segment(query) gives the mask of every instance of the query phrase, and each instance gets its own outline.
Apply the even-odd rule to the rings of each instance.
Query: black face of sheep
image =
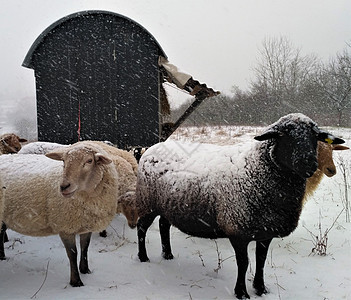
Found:
[[[301,210],[306,180],[317,168],[317,140],[332,143],[343,143],[344,141],[320,130],[312,120],[300,114],[292,114],[284,117],[269,127],[267,131],[254,138],[260,142],[244,154],[244,165],[238,162],[231,170],[211,169],[211,180],[208,180],[208,174],[184,175],[187,170],[187,157],[174,161],[166,151],[168,142],[151,147],[140,160],[136,194],[139,211],[138,231],[139,259],[144,262],[149,260],[145,245],[146,232],[156,216],[160,215],[159,224],[162,247],[162,254],[165,259],[172,259],[169,228],[172,224],[188,234],[206,238],[228,237],[235,251],[238,269],[237,279],[234,291],[238,299],[250,298],[246,288],[245,278],[248,265],[247,247],[250,241],[256,241],[256,271],[253,283],[257,296],[267,292],[264,282],[263,271],[269,245],[273,238],[288,235],[296,228]],[[222,156],[218,146],[218,169],[220,165],[226,168],[236,162],[229,159],[227,154]],[[195,150],[190,157],[202,157],[204,163],[212,158],[206,155],[206,151],[197,154]],[[197,190],[190,190],[195,186]]]
[[[305,122],[299,122],[301,118],[306,118],[302,115],[298,115],[297,118],[291,118],[291,115],[287,115],[279,120],[278,122],[261,135],[255,137],[256,140],[262,141],[272,139],[273,146],[271,152],[272,161],[278,166],[285,168],[289,171],[291,171],[304,178],[311,177],[318,167],[317,158],[317,140],[332,144],[343,144],[345,141],[319,129],[313,121],[306,119]]]

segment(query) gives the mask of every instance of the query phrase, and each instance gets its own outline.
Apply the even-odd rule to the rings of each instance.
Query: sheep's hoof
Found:
[[[144,255],[138,254],[138,255],[140,262],[149,262],[150,261],[148,257],[146,256],[148,255]]]
[[[268,292],[266,288],[261,289],[257,289],[256,287],[256,295],[261,296],[264,294],[267,294]]]
[[[237,299],[250,299],[250,297],[246,290],[236,290],[235,293]]]
[[[171,253],[162,253],[162,257],[167,260],[170,260],[174,258],[173,254]]]
[[[90,272],[89,268],[81,268],[80,271],[82,274],[91,274],[91,270]]]
[[[0,259],[1,260],[6,260],[6,257],[5,256],[1,256]]]
[[[267,294],[268,292],[264,284],[263,283],[261,284],[255,283],[254,281],[253,286],[256,292],[256,295],[261,296],[264,294]]]
[[[106,238],[107,236],[107,232],[108,231],[104,230],[100,232],[99,231],[99,235],[102,237]]]
[[[78,281],[70,281],[70,285],[73,287],[79,287],[84,286],[83,282],[79,279]]]

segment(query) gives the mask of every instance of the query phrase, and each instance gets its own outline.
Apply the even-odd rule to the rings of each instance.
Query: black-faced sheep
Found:
[[[267,292],[264,282],[263,272],[268,248],[272,239],[289,235],[297,226],[301,210],[306,181],[317,169],[317,140],[340,143],[344,141],[320,130],[312,120],[301,114],[290,114],[282,118],[272,125],[262,134],[254,138],[260,142],[255,142],[249,151],[245,146],[208,146],[171,142],[160,143],[148,149],[140,160],[136,193],[136,200],[139,211],[138,232],[138,256],[141,262],[148,261],[145,243],[146,232],[156,216],[160,215],[159,224],[163,257],[168,260],[173,258],[170,241],[170,226],[173,225],[188,235],[206,238],[229,238],[235,251],[238,269],[237,280],[234,291],[237,298],[249,298],[246,287],[245,278],[248,265],[247,247],[250,241],[256,241],[256,271],[253,284],[257,294],[261,295]]]
[[[3,220],[7,227],[24,235],[38,236],[59,235],[66,249],[71,271],[70,282],[71,286],[83,286],[79,275],[77,261],[77,252],[75,238],[76,234],[80,234],[81,255],[79,269],[81,273],[89,273],[87,254],[91,236],[91,232],[100,231],[108,226],[115,215],[116,209],[116,196],[119,181],[117,173],[107,153],[101,147],[77,143],[71,146],[54,151],[45,155],[23,155],[17,154],[0,156],[0,176],[6,189],[3,201],[4,207]],[[0,259],[5,258],[2,240],[0,240]]]
[[[21,148],[21,143],[27,141],[26,139],[18,137],[17,135],[12,133],[7,133],[9,134],[2,134],[0,137],[0,155],[2,154],[6,154],[17,153]]]
[[[324,175],[331,177],[336,174],[336,168],[333,159],[333,151],[347,150],[350,148],[342,145],[337,145],[325,143],[319,141],[317,148],[317,156],[318,168],[312,176],[307,179],[306,186],[305,195],[303,200],[303,204],[307,203],[306,202],[308,197],[313,195],[314,191],[316,190]]]

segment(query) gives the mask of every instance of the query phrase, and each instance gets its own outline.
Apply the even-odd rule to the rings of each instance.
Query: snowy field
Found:
[[[108,229],[108,238],[102,238],[94,232],[89,250],[89,263],[92,274],[80,275],[85,287],[73,288],[69,285],[69,264],[64,247],[58,236],[37,238],[21,235],[9,230],[10,242],[6,244],[7,261],[0,261],[0,299],[234,299],[233,291],[237,270],[234,252],[228,240],[222,239],[215,241],[190,237],[173,228],[171,230],[171,240],[175,259],[168,261],[161,258],[161,248],[157,222],[154,222],[147,235],[147,247],[150,263],[140,263],[137,257],[137,244],[136,231],[127,227],[124,217],[117,215]],[[247,275],[247,286],[251,299],[351,299],[351,223],[347,219],[351,210],[345,207],[351,197],[351,151],[334,152],[334,159],[338,169],[337,175],[331,178],[325,177],[315,194],[309,200],[303,210],[298,227],[289,237],[272,240],[265,267],[265,283],[270,293],[260,298],[253,293],[252,282],[255,268],[254,243],[249,244],[250,263]],[[250,139],[262,129],[250,127],[213,127],[193,128],[179,128],[173,135],[171,139],[221,144],[229,144]],[[334,134],[347,140],[346,146],[351,146],[351,129],[329,129]],[[328,238],[321,241],[319,251],[312,251],[317,247],[316,237]],[[344,166],[346,179],[343,175]]]

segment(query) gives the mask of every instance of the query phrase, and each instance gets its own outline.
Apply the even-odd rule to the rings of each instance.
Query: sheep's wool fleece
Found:
[[[274,167],[262,163],[262,158],[267,153],[262,149],[267,144],[254,141],[250,143],[238,144],[234,146],[222,146],[167,141],[149,148],[143,155],[139,164],[139,170],[137,186],[137,204],[140,217],[153,211],[166,217],[172,224],[188,234],[196,235],[196,232],[205,232],[207,227],[217,233],[223,231],[226,235],[239,234],[247,234],[255,239],[261,231],[269,231],[274,236],[288,234],[296,227],[301,209],[301,204],[299,200],[302,196],[305,186],[305,180],[298,178],[286,178],[275,171]],[[290,205],[285,205],[283,201],[291,201]]]
[[[219,181],[224,177],[231,176],[232,173],[238,174],[244,171],[245,155],[251,148],[255,147],[256,142],[240,144],[234,146],[221,146],[199,143],[184,143],[172,141],[168,141],[158,144],[148,149],[142,157],[140,163],[137,188],[139,195],[137,204],[141,216],[160,205],[165,207],[171,205],[172,201],[169,196],[180,199],[179,202],[184,202],[194,201],[192,205],[196,206],[200,209],[209,206],[214,208],[215,204],[209,202],[217,200],[201,197],[197,197],[196,194],[223,188],[223,185],[218,185]],[[219,199],[225,196],[222,191],[218,191],[217,195]],[[153,203],[153,199],[157,199],[155,203]]]
[[[83,144],[88,145],[97,146],[103,149],[109,156],[112,159],[118,174],[121,178],[121,185],[130,186],[134,185],[134,190],[135,188],[136,180],[138,164],[133,154],[127,151],[109,145],[104,142],[98,141],[84,141]]]
[[[108,226],[115,214],[116,206],[117,175],[112,164],[104,166],[109,171],[105,173],[103,180],[97,187],[101,193],[91,198],[86,192],[77,192],[72,198],[64,198],[60,193],[59,188],[62,177],[63,162],[50,159],[45,156],[32,154],[24,155],[15,154],[0,156],[0,172],[5,187],[4,212],[4,221],[9,228],[26,235],[39,236],[46,236],[60,233],[74,234],[103,230]]]
[[[22,147],[18,154],[45,154],[55,149],[67,147],[70,145],[65,145],[56,143],[46,142],[33,142],[22,146]]]

